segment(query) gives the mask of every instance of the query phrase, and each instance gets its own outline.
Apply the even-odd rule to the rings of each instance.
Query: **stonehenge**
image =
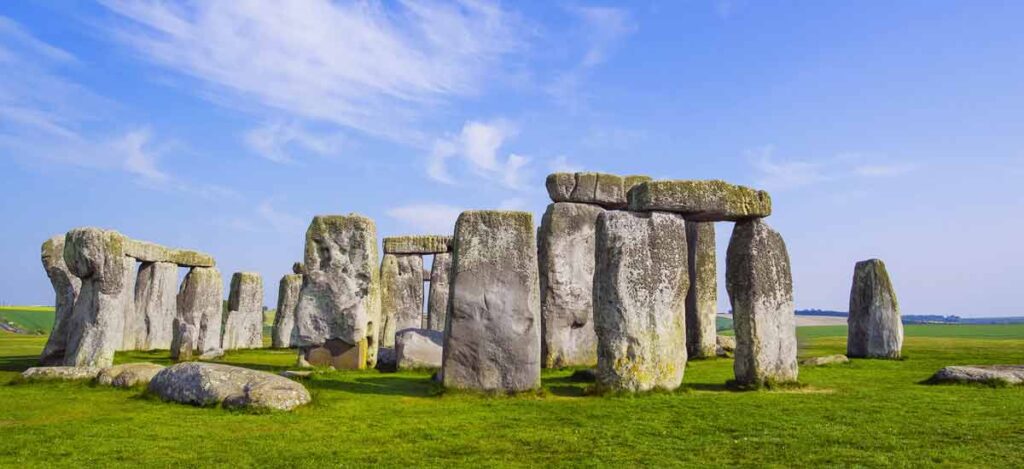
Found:
[[[381,343],[387,347],[394,347],[396,334],[406,329],[432,328],[442,330],[444,313],[434,313],[433,326],[429,315],[424,322],[423,282],[430,282],[428,305],[431,311],[441,308],[447,309],[447,272],[444,267],[446,262],[450,262],[449,257],[452,241],[452,236],[436,235],[407,236],[389,237],[383,239],[384,256],[381,265],[382,303],[382,313],[385,325],[382,330]],[[434,264],[429,272],[424,269],[424,255],[434,255]]]
[[[302,273],[295,273],[283,276],[279,284],[277,308],[272,331],[272,348],[289,348],[297,343],[297,331],[295,319],[295,313],[302,284]],[[294,269],[300,272],[302,269]]]
[[[451,253],[438,253],[434,255],[429,278],[428,309],[428,322],[427,329],[444,332],[447,314],[450,283],[450,275],[452,259]]]
[[[182,283],[176,299],[177,315],[174,321],[171,354],[172,358],[178,360],[189,360],[195,353],[204,354],[221,349],[223,285],[220,271],[211,267],[193,267],[185,277]]]
[[[263,285],[262,278],[258,273],[250,272],[237,272],[233,274],[230,286],[228,302],[228,310],[224,323],[222,342],[222,350],[261,348],[263,344]]]
[[[768,217],[771,213],[771,199],[767,192],[731,184],[718,180],[667,180],[646,182],[637,185],[628,192],[628,209],[635,211],[663,211],[680,213],[689,221],[740,221],[749,219]]]
[[[869,358],[900,358],[903,339],[903,327],[896,296],[892,283],[884,263],[878,259],[870,259],[856,263],[854,271],[849,303],[847,353],[848,357]]]
[[[443,353],[443,332],[424,329],[404,329],[397,334],[395,340],[396,367],[400,370],[405,369],[414,369],[441,368]]]
[[[303,279],[295,314],[300,361],[304,364],[332,366],[336,368],[357,368],[374,367],[378,343],[378,329],[381,325],[381,295],[376,226],[372,219],[356,214],[343,215],[323,215],[314,217],[306,232]]]
[[[686,227],[686,237],[688,257],[689,285],[686,300],[686,314],[687,350],[689,358],[706,358],[716,356],[717,342],[717,329],[716,324],[717,302],[716,245],[714,224],[710,222],[687,222]]]
[[[41,251],[41,259],[45,270],[55,292],[55,313],[54,324],[49,337],[40,358],[40,364],[47,366],[63,364],[70,326],[72,311],[81,286],[81,280],[70,272],[64,260],[64,236],[54,236],[42,244]]]
[[[532,213],[512,211],[467,211],[460,214],[455,226],[453,263],[451,267],[449,309],[444,338],[441,380],[445,387],[497,393],[512,393],[536,389],[540,384],[540,305],[536,240]]]
[[[177,311],[176,302],[178,275],[178,265],[167,262],[143,262],[139,268],[135,285],[134,300],[135,316],[139,324],[136,330],[139,335],[135,339],[136,348],[143,350],[169,349],[173,339],[173,326]]]
[[[552,201],[556,202],[570,202],[592,204],[611,209],[619,209],[626,208],[628,204],[627,195],[632,188],[643,182],[650,181],[651,177],[643,176],[621,176],[603,173],[585,172],[575,173],[556,173],[549,175],[546,181],[546,188]]]

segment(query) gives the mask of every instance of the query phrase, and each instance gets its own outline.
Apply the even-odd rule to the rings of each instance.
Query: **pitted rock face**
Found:
[[[55,314],[54,323],[48,340],[40,357],[40,363],[44,365],[58,365],[63,364],[67,343],[72,312],[81,287],[81,281],[69,271],[64,261],[63,251],[65,235],[55,236],[44,242],[41,248],[41,259],[47,275],[55,292]]]
[[[852,284],[849,305],[847,355],[851,357],[872,358],[900,358],[903,339],[903,327],[895,292],[884,263],[876,258],[856,263]]]
[[[277,348],[285,348],[292,347],[297,342],[297,332],[295,320],[295,313],[302,284],[302,275],[294,274],[283,276],[280,282],[276,315],[272,331],[272,347]]]
[[[384,254],[436,254],[450,252],[452,237],[447,235],[418,235],[416,236],[408,236],[388,237],[383,239]]]
[[[687,220],[698,221],[738,221],[766,217],[771,214],[771,199],[767,192],[731,184],[718,180],[666,180],[646,182],[635,186],[628,193],[629,209],[636,211],[663,211],[683,214]]]
[[[421,255],[415,254],[405,254],[399,255],[385,254],[382,261],[381,274],[382,308],[385,325],[384,329],[385,335],[382,339],[383,346],[390,346],[394,344],[394,334],[401,330],[421,327],[423,313],[423,283],[422,279],[423,259]]]
[[[359,215],[351,214],[347,216],[316,216],[310,224],[306,236],[303,283],[296,311],[297,345],[308,348],[319,346],[331,339],[339,339],[353,346],[365,340],[367,344],[367,365],[372,366],[375,362],[381,316],[381,298],[376,229],[373,220]]]
[[[625,208],[627,204],[627,194],[631,188],[640,183],[652,180],[646,176],[621,176],[603,173],[585,172],[575,173],[553,173],[547,177],[546,186],[551,200],[555,202],[569,202],[593,204],[608,208]]]
[[[177,315],[174,322],[174,335],[171,349],[173,358],[182,360],[187,358],[180,355],[182,349],[202,353],[221,348],[223,286],[220,273],[216,268],[194,267],[189,271],[181,285],[177,298]]]
[[[215,267],[215,261],[210,255],[195,251],[170,248],[149,242],[125,238],[124,247],[124,254],[143,262],[165,262],[187,267]]]
[[[451,274],[450,307],[447,320],[443,358],[442,380],[445,387],[495,392],[518,392],[534,389],[540,385],[540,330],[537,250],[532,215],[526,212],[492,211],[467,211],[460,215],[456,224],[453,261]]]
[[[227,318],[225,322],[222,343],[222,349],[227,350],[261,348],[263,341],[262,337],[263,321],[263,284],[261,276],[257,273],[251,272],[238,272],[233,274],[229,293]]]
[[[1024,365],[971,365],[967,366],[950,366],[943,368],[937,372],[928,380],[932,383],[981,383],[985,384],[1002,383],[1013,385],[1024,384]]]
[[[294,264],[293,262],[292,270],[294,274],[300,275],[304,273],[305,269],[305,267],[303,263],[299,262],[295,262]]]
[[[690,285],[687,295],[686,306],[687,349],[689,358],[709,358],[717,355],[716,335],[717,293],[716,248],[714,222],[687,222],[686,226]]]
[[[162,262],[146,262],[139,267],[134,294],[135,312],[141,322],[139,330],[141,335],[137,340],[138,348],[142,350],[169,349],[173,340],[173,325],[177,312],[176,298],[178,287],[178,266],[172,263]]]
[[[734,371],[737,382],[742,385],[760,385],[776,383],[795,382],[798,378],[796,333],[790,264],[788,253],[782,237],[761,220],[750,220],[735,224],[727,251],[726,274],[728,294],[731,300],[736,341]]]
[[[550,204],[542,219],[538,240],[539,250],[541,301],[541,310],[543,326],[542,343],[542,362],[544,367],[591,366],[597,364],[597,339],[593,324],[593,294],[595,251],[595,229],[598,216],[605,211],[599,206],[561,202]]]
[[[448,253],[435,254],[432,264],[430,274],[430,283],[428,301],[428,328],[432,330],[443,331],[445,327],[449,300],[450,276],[452,258],[452,254]]]
[[[686,364],[685,298],[688,287],[687,256],[685,225],[682,217],[673,214],[608,211],[598,217],[596,232],[596,247],[597,257],[594,286],[594,318],[598,344],[597,385],[604,390],[633,392],[657,389],[674,390],[681,384]]]
[[[163,370],[156,374],[149,383],[147,390],[165,400],[200,406],[207,406],[221,404],[225,407],[242,407],[281,410],[290,410],[310,402],[311,397],[305,387],[299,383],[280,376],[265,372],[219,364],[190,362],[174,365]]]
[[[116,231],[87,227],[73,229],[66,234],[64,248],[64,260],[70,272],[81,279],[91,279],[96,283],[95,287],[103,294],[115,294],[121,292],[124,287],[124,253],[123,246],[126,238]]]

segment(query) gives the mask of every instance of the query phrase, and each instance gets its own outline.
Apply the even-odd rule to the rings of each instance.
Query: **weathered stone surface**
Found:
[[[593,294],[595,251],[595,229],[598,216],[605,211],[601,207],[585,204],[561,202],[549,205],[542,219],[538,241],[539,271],[541,298],[542,334],[542,363],[544,367],[591,366],[597,364],[597,340],[593,320]]]
[[[22,373],[21,377],[29,381],[48,380],[62,380],[66,381],[87,380],[95,379],[102,370],[102,368],[98,367],[52,366],[44,367],[33,367],[26,370]]]
[[[73,309],[81,287],[81,281],[69,271],[65,262],[63,253],[65,235],[57,235],[44,242],[41,248],[41,259],[46,273],[55,292],[55,308],[54,323],[48,340],[40,357],[40,364],[45,365],[60,365],[64,363],[65,354]]]
[[[950,366],[943,368],[937,372],[928,380],[932,383],[977,383],[988,384],[1003,383],[1013,385],[1024,384],[1024,365],[970,365],[966,366]]]
[[[598,342],[597,384],[602,390],[635,392],[656,389],[675,390],[682,382],[686,364],[685,298],[688,287],[687,254],[685,224],[682,217],[673,214],[609,211],[599,215],[596,227],[596,245],[597,259],[594,277],[594,321]]]
[[[127,258],[129,266],[124,270],[124,287],[121,294],[122,308],[124,317],[123,324],[122,341],[118,350],[140,350],[144,348],[147,333],[145,319],[135,308],[135,294],[137,275],[137,264],[133,258]]]
[[[115,351],[122,347],[126,309],[133,309],[133,291],[127,289],[134,280],[135,260],[124,255],[124,236],[115,231],[95,228],[77,228],[68,232],[65,238],[64,260],[70,272],[82,281],[80,293],[76,299],[69,325],[64,364],[68,366],[84,366],[105,367],[111,365]]]
[[[687,220],[698,221],[736,221],[766,217],[771,214],[771,200],[768,193],[743,186],[730,184],[720,180],[664,180],[643,183],[636,186],[628,192],[629,209],[637,211],[663,211],[681,213]]]
[[[305,266],[303,263],[299,262],[295,262],[294,264],[293,262],[292,270],[294,274],[298,274],[299,275],[303,274],[305,270]]]
[[[443,338],[443,332],[425,329],[405,329],[398,332],[395,346],[397,365],[397,369],[413,369],[440,368],[442,364]]]
[[[363,342],[366,348],[366,367],[375,364],[381,318],[381,298],[376,227],[371,219],[355,214],[344,216],[315,216],[306,232],[303,284],[296,310],[297,344],[305,354],[333,339],[339,339],[350,347]]]
[[[380,277],[382,294],[381,299],[382,316],[384,320],[384,336],[381,343],[385,346],[393,346],[395,342],[394,334],[401,330],[421,327],[423,312],[423,283],[422,279],[423,259],[420,254],[385,254],[382,261]]]
[[[179,360],[191,359],[192,352],[205,352],[221,348],[223,286],[220,272],[216,268],[200,267],[193,267],[185,277],[182,283],[176,300],[177,306],[177,315],[174,321],[174,334],[171,347],[172,357]],[[189,350],[188,356],[182,356],[181,351]]]
[[[807,358],[799,362],[801,366],[823,366],[828,365],[849,363],[848,356],[838,354],[834,355]]]
[[[263,326],[263,284],[261,276],[254,272],[235,272],[232,277],[229,294],[227,316],[225,321],[221,348],[227,350],[261,348],[263,344],[262,334]]]
[[[689,358],[706,358],[716,356],[717,345],[716,341],[717,333],[716,321],[717,307],[717,284],[715,231],[714,224],[709,222],[686,222],[689,275],[689,288],[686,299],[686,315],[687,349]]]
[[[139,266],[134,292],[135,314],[140,322],[138,331],[141,335],[136,338],[136,348],[142,350],[169,349],[173,340],[173,331],[177,308],[176,301],[178,286],[178,266],[172,263],[162,262],[144,262]]]
[[[397,357],[395,349],[391,347],[380,347],[378,351],[378,360],[376,366],[377,370],[388,372],[393,372],[397,370]]]
[[[734,336],[728,336],[718,335],[716,338],[717,345],[723,349],[728,352],[734,352],[736,345],[736,341]]]
[[[217,364],[191,362],[173,365],[156,374],[148,384],[148,391],[165,400],[200,406],[208,406],[221,404],[225,407],[241,407],[280,410],[290,410],[310,402],[311,398],[307,390],[298,382],[270,373],[232,366]]]
[[[427,307],[428,311],[428,329],[444,332],[448,308],[452,255],[448,253],[441,253],[434,256],[430,273],[430,282]]]
[[[467,211],[460,214],[455,228],[454,253],[451,274],[450,306],[446,325],[442,377],[444,387],[495,392],[518,392],[537,388],[540,384],[540,307],[536,240],[532,214],[525,212],[497,211]]]
[[[571,202],[593,204],[608,208],[620,209],[627,207],[627,193],[633,186],[652,179],[646,176],[621,176],[603,173],[585,172],[575,173],[554,173],[548,176],[546,184],[549,195],[554,202]]]
[[[297,331],[295,319],[295,313],[302,284],[302,275],[298,274],[284,275],[280,281],[277,308],[272,333],[272,347],[277,348],[289,348],[297,343]]]
[[[734,372],[737,383],[741,385],[761,385],[777,383],[795,382],[798,377],[796,332],[790,263],[787,249],[781,236],[761,220],[750,220],[735,224],[727,251],[726,271],[727,287],[733,311],[733,318],[736,341]]]
[[[166,367],[151,363],[128,363],[103,369],[97,376],[97,384],[122,388],[128,388],[140,385],[145,385],[149,383],[154,376]]]
[[[300,350],[299,363],[303,366],[313,366],[332,367],[339,370],[352,370],[365,368],[367,364],[367,340],[364,338],[354,345],[348,343],[340,339],[329,339],[319,346],[313,346]]]
[[[417,236],[409,236],[387,237],[383,239],[384,254],[433,254],[449,252],[451,248],[452,237],[445,235],[419,235]]]
[[[225,352],[222,348],[216,348],[205,351],[197,358],[201,361],[210,361],[218,359],[223,357]]]
[[[895,292],[884,263],[876,258],[856,263],[852,284],[849,305],[847,355],[851,357],[868,358],[900,358],[903,339],[903,327]]]
[[[124,255],[131,257],[143,262],[166,262],[187,267],[215,267],[215,261],[211,256],[197,251],[185,250],[170,248],[149,242],[125,238],[124,243]]]
[[[295,370],[287,370],[279,372],[279,375],[286,378],[299,380],[303,379],[307,379],[313,375],[313,371],[307,370],[301,370],[303,371]]]

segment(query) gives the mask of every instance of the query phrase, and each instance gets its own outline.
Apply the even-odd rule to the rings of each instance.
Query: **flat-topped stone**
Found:
[[[634,175],[628,176],[622,176],[604,173],[588,172],[578,172],[576,173],[554,173],[547,176],[546,185],[550,198],[555,202],[570,202],[594,204],[609,208],[625,208],[627,204],[627,194],[632,187],[643,182],[650,181],[651,177]]]
[[[384,254],[432,254],[450,252],[451,246],[452,236],[438,235],[416,235],[414,236],[409,236],[387,237],[383,239]]]
[[[166,262],[188,267],[215,267],[215,261],[213,257],[207,254],[196,251],[171,248],[150,242],[131,239],[126,237],[124,244],[124,254],[144,262]]]
[[[966,366],[948,366],[938,371],[928,381],[932,383],[966,383],[970,382],[988,384],[1003,382],[1010,385],[1024,384],[1024,365],[970,365]]]
[[[66,381],[83,380],[91,380],[96,378],[103,369],[98,367],[60,366],[44,366],[42,367],[34,367],[26,369],[21,375],[23,379],[32,381],[41,380],[62,380]]]
[[[767,192],[729,183],[719,180],[664,180],[641,183],[635,186],[628,193],[629,209],[636,211],[663,211],[681,213],[687,220],[698,221],[736,221],[766,217],[771,214],[771,198]]]
[[[220,364],[190,362],[171,366],[157,373],[148,384],[148,391],[165,400],[200,406],[207,406],[221,404],[225,407],[238,407],[283,410],[290,410],[310,402],[311,396],[302,384],[284,377],[266,372]]]

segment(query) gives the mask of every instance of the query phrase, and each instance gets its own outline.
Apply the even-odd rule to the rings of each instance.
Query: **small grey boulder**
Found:
[[[304,386],[287,378],[266,372],[220,364],[190,362],[177,364],[160,371],[150,382],[147,390],[165,400],[200,406],[209,406],[221,404],[225,407],[234,408],[238,407],[280,410],[290,410],[310,402],[311,396]]]
[[[135,386],[148,384],[154,376],[166,367],[151,363],[128,363],[103,369],[97,376],[97,383],[103,385],[111,386],[119,388],[127,388]]]
[[[442,364],[443,338],[443,332],[425,329],[406,329],[399,331],[396,335],[397,369],[417,369],[440,368]]]

